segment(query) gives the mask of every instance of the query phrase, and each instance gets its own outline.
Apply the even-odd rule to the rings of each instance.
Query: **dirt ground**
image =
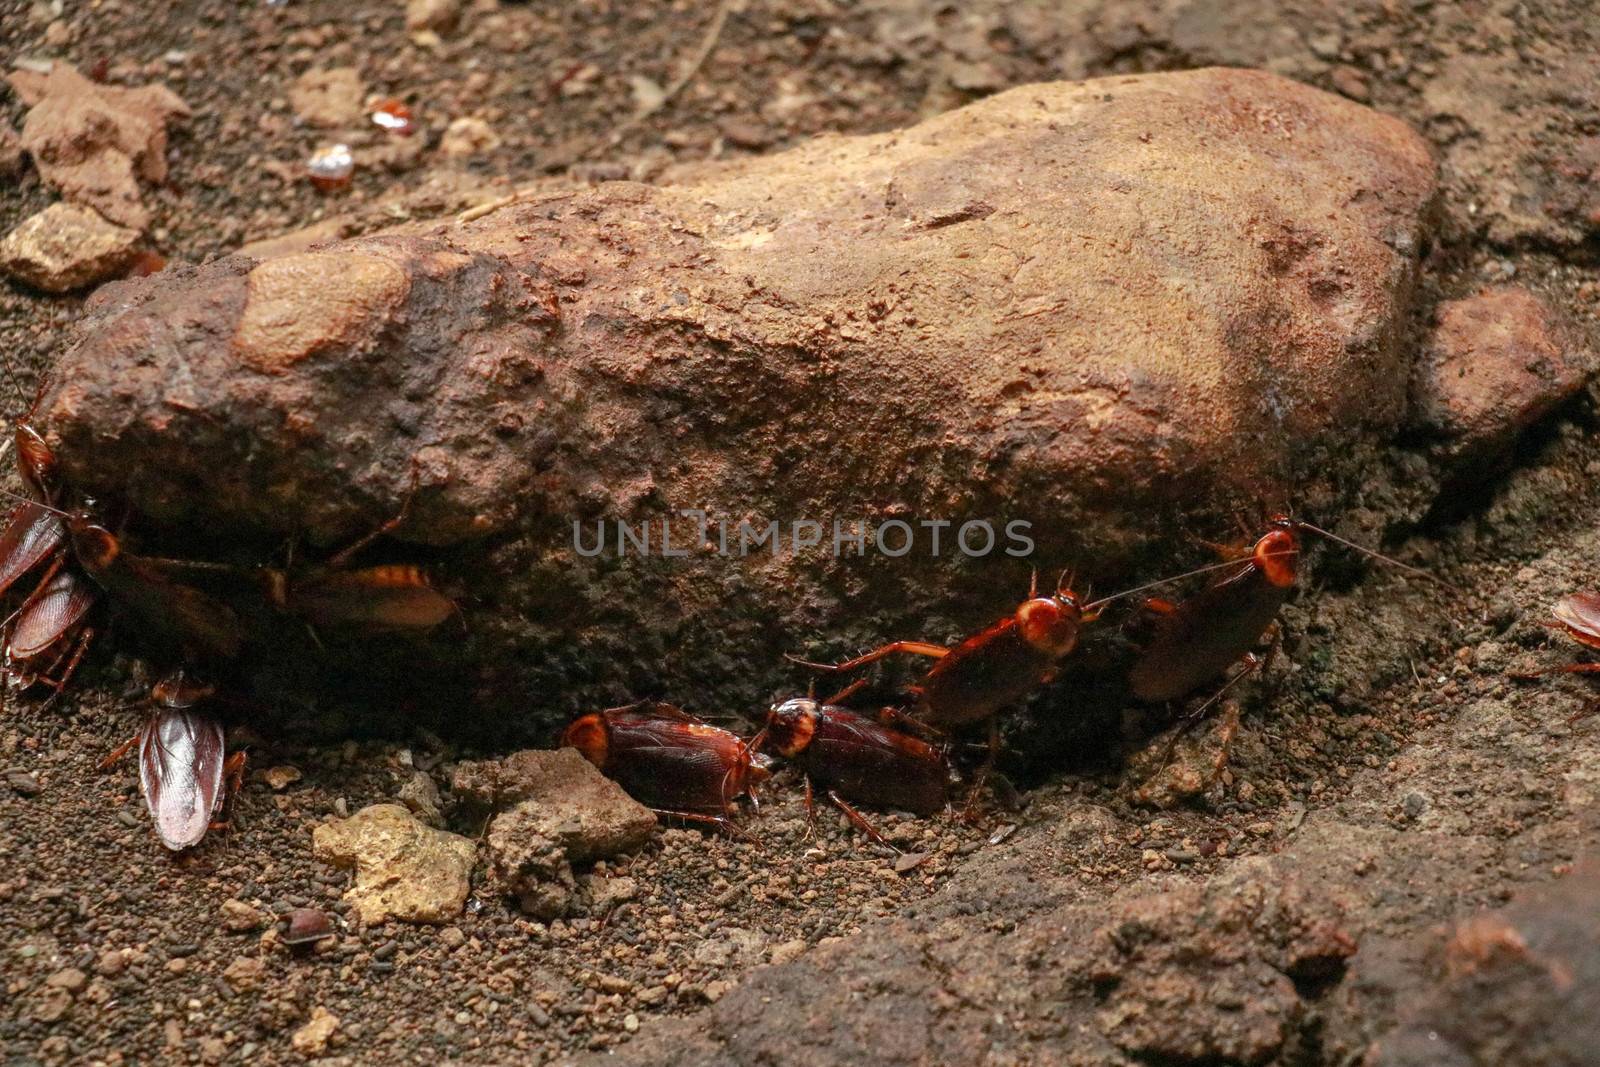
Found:
[[[1407,1024],[1406,1001],[1431,970],[1419,945],[1442,925],[1563,874],[1596,839],[1595,722],[1578,716],[1595,696],[1581,677],[1518,683],[1508,673],[1566,661],[1578,653],[1541,624],[1555,595],[1591,585],[1600,541],[1600,459],[1588,392],[1520,440],[1502,467],[1432,493],[1376,485],[1365,504],[1390,550],[1437,571],[1439,588],[1339,559],[1285,610],[1286,655],[1245,698],[1227,777],[1202,797],[1162,812],[1134,805],[1120,736],[1060,771],[1026,767],[1016,812],[999,805],[985,821],[884,819],[891,840],[933,858],[909,873],[829,816],[810,834],[795,781],[779,777],[750,841],[669,829],[640,857],[593,873],[612,896],[604,914],[542,924],[484,892],[450,928],[343,929],[330,950],[299,957],[223,922],[227,900],[275,913],[313,905],[342,916],[346,876],[312,860],[308,832],[319,820],[392,797],[417,768],[436,775],[467,754],[446,738],[404,730],[330,746],[238,728],[254,764],[234,830],[191,855],[169,857],[151,836],[130,768],[96,774],[95,762],[134,729],[145,684],[136,665],[101,649],[72,693],[51,705],[9,702],[1,720],[0,1045],[7,1063],[302,1062],[290,1039],[319,1008],[339,1018],[324,1054],[352,1063],[531,1062],[631,1044],[639,1062],[978,1062],[1108,1062],[1361,1062],[1372,1040]],[[458,28],[418,43],[398,2],[173,3],[158,14],[125,0],[83,5],[0,1],[0,60],[63,59],[114,84],[166,83],[195,110],[174,132],[170,181],[152,192],[151,248],[195,262],[332,217],[347,234],[486,201],[538,175],[651,180],[673,163],[772,150],[824,131],[882,131],[1021,82],[1224,63],[1266,67],[1401,115],[1434,141],[1445,189],[1416,317],[1419,338],[1438,301],[1514,279],[1564,311],[1591,351],[1600,339],[1600,22],[1585,3],[1117,3],[754,0],[734,12],[682,93],[630,128],[629,117],[693,58],[715,13],[709,4],[465,4]],[[1102,1046],[1068,1036],[1105,1008],[1105,992],[1064,985],[1096,923],[1138,892],[1266,880],[1253,857],[1335,895],[1370,967],[1347,998],[1303,996],[1294,1042],[1169,1048],[1115,1031]],[[287,89],[306,68],[357,67],[367,91],[409,100],[423,128],[401,151],[372,133],[349,190],[320,194],[297,171],[323,135],[294,121]],[[54,357],[82,301],[0,286],[0,346],[35,371]],[[53,199],[31,170],[0,192],[3,231]],[[454,160],[439,151],[444,128],[461,116],[483,119],[499,144]],[[261,771],[288,766],[302,777],[276,790]],[[20,124],[21,103],[0,96],[0,120]],[[1017,965],[1015,981],[998,984],[993,958]]]

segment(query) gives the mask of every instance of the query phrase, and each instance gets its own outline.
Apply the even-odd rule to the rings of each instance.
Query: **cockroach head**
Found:
[[[96,521],[91,511],[84,509],[69,513],[66,521],[71,538],[74,552],[86,567],[96,570],[108,568],[115,561],[121,550],[120,542],[110,531]]]
[[[1269,521],[1267,530],[1256,542],[1251,552],[1252,561],[1272,585],[1281,588],[1288,588],[1296,582],[1300,549],[1299,524],[1287,515],[1276,515]]]
[[[1080,628],[1084,618],[1082,606],[1077,594],[1063,588],[1051,596],[1030,598],[1017,608],[1015,618],[1018,629],[1025,641],[1039,651],[1056,658],[1068,655],[1076,645]]]
[[[821,712],[818,701],[808,698],[795,698],[773,705],[769,712],[767,723],[763,732],[768,746],[784,758],[792,759],[805,750],[812,741]]]
[[[577,718],[564,730],[560,742],[561,746],[574,748],[597,768],[603,771],[609,761],[610,743],[610,729],[604,715],[599,713],[590,713]]]
[[[215,695],[216,687],[190,677],[180,670],[162,678],[152,687],[151,696],[154,702],[169,709],[180,710],[194,707]]]

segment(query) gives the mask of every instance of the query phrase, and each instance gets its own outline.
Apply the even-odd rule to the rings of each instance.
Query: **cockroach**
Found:
[[[805,777],[808,814],[812,809],[813,784],[821,789],[858,829],[879,843],[894,848],[849,802],[908,811],[921,816],[933,815],[947,806],[950,770],[944,751],[921,739],[831,702],[794,698],[772,705],[763,728],[750,745],[758,751],[766,747],[798,768]]]
[[[5,641],[5,668],[9,679],[21,690],[40,683],[60,693],[77,669],[94,637],[95,630],[87,624],[89,613],[99,598],[97,592],[87,580],[58,559],[57,564],[18,611],[7,629]]]
[[[1561,597],[1552,607],[1552,619],[1544,624],[1548,627],[1561,630],[1585,648],[1600,650],[1600,593],[1581,591]],[[1600,662],[1580,661],[1553,668],[1529,671],[1514,671],[1511,676],[1524,680],[1537,680],[1549,673],[1600,673]],[[1595,702],[1566,719],[1569,725],[1593,715],[1600,710],[1600,702]]]
[[[736,800],[744,796],[755,802],[754,787],[771,775],[766,760],[732,732],[709,724],[671,705],[648,700],[582,716],[571,723],[562,734],[561,746],[574,748],[637,800],[664,815],[714,825],[732,831]]]
[[[1600,650],[1600,594],[1585,591],[1567,595],[1558,600],[1552,607],[1554,622],[1548,625],[1561,629],[1586,648]],[[1558,670],[1567,673],[1591,673],[1600,672],[1600,662],[1579,662],[1565,665]]]
[[[121,541],[85,508],[68,513],[66,521],[74,558],[83,569],[109,596],[113,604],[131,616],[140,630],[139,636],[174,653],[186,664],[224,665],[236,659],[243,645],[243,628],[237,615],[230,606],[173,576],[191,565],[141,556],[125,551]]]
[[[1147,600],[1146,609],[1157,617],[1156,632],[1129,671],[1129,687],[1136,698],[1150,702],[1165,702],[1181,698],[1220,676],[1236,663],[1246,662],[1248,674],[1263,667],[1271,657],[1256,657],[1252,651],[1269,632],[1297,580],[1304,533],[1314,533],[1420,577],[1433,580],[1431,575],[1302,521],[1282,515],[1274,516],[1246,554],[1237,560],[1199,569],[1221,571],[1199,592],[1175,604],[1161,600]],[[1183,575],[1120,593],[1093,606],[1187,576]]]
[[[455,603],[435,589],[425,571],[414,565],[392,564],[349,570],[323,568],[304,576],[292,576],[286,571],[266,569],[263,576],[268,600],[278,609],[301,618],[314,627],[354,626],[370,630],[430,630],[457,612]]]
[[[911,703],[902,717],[936,731],[991,720],[999,711],[1054,680],[1064,659],[1075,649],[1082,626],[1097,617],[1098,611],[1086,611],[1078,595],[1060,585],[1054,594],[1039,596],[1035,584],[1026,600],[1010,614],[951,648],[921,641],[896,641],[837,665],[790,659],[815,670],[848,672],[894,654],[913,654],[937,660],[921,680],[906,689]]]
[[[315,568],[299,572],[286,569],[262,568],[263,584],[268,601],[279,610],[299,617],[314,627],[352,626],[369,630],[428,630],[457,613],[456,603],[436,590],[424,569],[410,564],[389,564],[350,569],[349,563],[362,550],[407,522],[419,472],[413,463],[410,488],[398,513]]]
[[[137,745],[139,758],[140,788],[159,839],[169,850],[180,851],[197,845],[210,830],[224,825],[217,820],[229,798],[241,789],[245,767],[245,753],[226,754],[222,723],[207,709],[216,694],[215,687],[192,680],[180,671],[159,681],[150,693],[155,707],[138,734],[101,761],[102,770],[114,764]]]

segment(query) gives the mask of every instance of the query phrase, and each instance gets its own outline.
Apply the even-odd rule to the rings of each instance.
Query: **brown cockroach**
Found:
[[[1586,591],[1565,595],[1552,606],[1553,622],[1546,625],[1562,630],[1579,643],[1587,648],[1600,650],[1600,594]],[[1579,662],[1565,665],[1558,669],[1565,673],[1591,673],[1600,672],[1600,663],[1590,662]]]
[[[807,810],[811,812],[813,784],[821,789],[857,828],[879,843],[894,848],[849,802],[905,811],[922,816],[935,814],[947,805],[951,771],[943,749],[832,702],[839,698],[824,702],[809,698],[794,698],[772,705],[765,724],[750,746],[758,752],[766,747],[798,768],[805,777]]]
[[[671,705],[650,701],[582,715],[564,730],[560,745],[572,747],[637,800],[664,815],[734,830],[731,819],[740,796],[755,802],[754,787],[771,775],[766,760],[735,734],[705,722]]]
[[[233,609],[214,597],[174,577],[177,572],[203,565],[157,559],[126,552],[119,538],[97,520],[88,509],[80,509],[67,514],[66,521],[74,558],[87,574],[107,593],[113,605],[131,616],[140,630],[139,637],[178,655],[183,663],[218,665],[228,664],[238,657],[244,641],[242,624]]]
[[[407,564],[390,564],[346,570],[326,566],[303,576],[293,576],[283,570],[264,569],[264,582],[268,599],[277,609],[301,618],[314,627],[353,626],[369,630],[426,630],[438,625],[457,612],[456,604],[434,588],[428,575],[422,568]]]
[[[1026,600],[1010,614],[951,648],[921,641],[897,641],[836,665],[789,658],[812,669],[845,673],[894,654],[914,654],[937,660],[920,680],[906,689],[911,705],[901,717],[935,731],[991,720],[999,711],[1054,680],[1063,661],[1076,647],[1082,625],[1093,621],[1099,612],[1085,609],[1078,595],[1060,585],[1052,595],[1039,596],[1035,584]]]
[[[413,462],[410,488],[398,513],[318,566],[297,573],[290,567],[260,569],[267,600],[278,610],[301,618],[313,628],[351,626],[368,630],[425,630],[433,628],[458,612],[457,605],[434,588],[427,572],[412,564],[387,564],[352,569],[348,564],[366,547],[405,524],[418,481],[418,466]]]
[[[1180,699],[1222,675],[1236,663],[1246,663],[1245,675],[1262,668],[1271,660],[1271,650],[1264,658],[1252,652],[1274,627],[1279,611],[1296,583],[1302,549],[1301,534],[1314,533],[1417,576],[1433,580],[1431,575],[1302,521],[1279,514],[1268,521],[1267,528],[1241,558],[1133,589],[1102,600],[1094,606],[1205,571],[1221,571],[1203,590],[1175,604],[1160,600],[1147,600],[1146,609],[1157,618],[1154,638],[1143,648],[1128,675],[1133,696],[1150,703]]]
[[[5,669],[9,680],[21,690],[40,683],[60,693],[77,669],[94,637],[95,630],[87,624],[89,613],[98,600],[98,593],[90,582],[59,561],[17,613],[7,628],[5,640]]]
[[[180,671],[159,681],[150,693],[155,707],[138,734],[101,761],[101,769],[110,767],[137,745],[141,790],[159,840],[172,852],[196,846],[210,830],[226,824],[218,820],[229,798],[242,787],[245,765],[245,753],[226,754],[222,724],[207,708],[216,695],[215,687],[192,680]]]

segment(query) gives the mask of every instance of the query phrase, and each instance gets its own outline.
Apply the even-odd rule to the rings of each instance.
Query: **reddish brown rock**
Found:
[[[149,212],[141,200],[140,182],[159,183],[167,178],[167,123],[190,114],[189,107],[166,87],[153,85],[130,89],[94,83],[64,63],[56,62],[48,74],[19,70],[8,77],[19,98],[30,107],[22,128],[22,145],[32,156],[41,176],[68,200],[91,207],[113,222],[142,231],[149,223]]]
[[[972,628],[1026,589],[1029,568],[1096,560],[1095,579],[1152,544],[1158,513],[1214,528],[1234,506],[1325,492],[1346,473],[1351,442],[1388,433],[1403,417],[1409,368],[1399,338],[1435,178],[1427,147],[1405,125],[1329,94],[1257,71],[1207,70],[1018,88],[902,132],[818,141],[779,155],[687,170],[663,187],[617,182],[541,196],[464,224],[420,225],[261,265],[238,257],[120,287],[97,301],[41,410],[70,478],[132,502],[155,530],[176,521],[270,546],[296,528],[324,541],[360,533],[396,510],[414,459],[422,479],[405,537],[450,547],[445,574],[472,607],[467,637],[452,635],[447,651],[476,665],[477,695],[519,711],[497,721],[534,726],[648,691],[693,693],[709,706],[752,707],[792,680],[779,656],[823,635],[842,646]],[[832,558],[830,524],[892,519],[1032,523],[1033,560],[990,554],[960,568],[922,548],[895,561]],[[661,558],[661,520],[672,517],[674,552],[698,538],[686,507],[735,524],[821,522],[825,544],[809,550]],[[652,559],[590,559],[574,551],[573,522],[652,522]]]
[[[139,235],[136,231],[112,224],[92,210],[59,202],[22,222],[0,242],[0,272],[46,292],[60,293],[82,288],[122,274],[134,262]]]
[[[1519,286],[1489,288],[1471,297],[1446,303],[1439,309],[1435,328],[1417,370],[1415,389],[1420,420],[1447,439],[1449,452],[1459,457],[1482,457],[1500,449],[1578,390],[1593,371],[1593,362],[1554,310],[1534,294]]]

